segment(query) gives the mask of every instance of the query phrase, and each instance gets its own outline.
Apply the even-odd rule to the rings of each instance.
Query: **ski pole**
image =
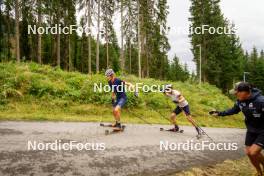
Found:
[[[135,113],[131,111],[128,109],[129,114],[130,113],[139,119],[145,122],[146,124],[151,125],[153,124],[151,123],[139,116]]]
[[[153,108],[150,109],[156,112],[162,116],[162,118],[163,118],[169,122],[171,123],[171,120],[163,115],[158,111],[153,109]]]
[[[103,122],[103,117],[102,115],[99,123],[100,126],[103,126],[102,120]],[[115,100],[113,98],[111,101],[112,106],[114,106]]]
[[[201,130],[203,134],[207,136],[213,143],[214,141],[202,128],[191,118],[187,116],[188,120],[197,128]],[[168,99],[167,101],[167,105],[169,106]]]
[[[214,142],[214,140],[201,128],[192,118],[188,117],[187,116],[188,120],[190,120],[193,125],[202,131],[203,134],[207,136],[210,140]]]

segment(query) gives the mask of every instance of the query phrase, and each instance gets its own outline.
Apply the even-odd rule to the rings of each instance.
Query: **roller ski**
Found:
[[[102,127],[115,128],[122,128],[126,126],[122,125],[121,124],[121,123],[116,122],[113,124],[108,124],[100,123],[101,128]]]
[[[177,133],[183,133],[184,131],[185,130],[180,130],[178,126],[173,127],[175,128],[168,129],[160,128],[160,131],[165,131]]]
[[[108,124],[100,123],[100,126],[103,127],[113,127],[113,124]]]
[[[124,132],[125,128],[125,126],[121,126],[119,127],[113,127],[113,129],[111,130],[105,130],[105,135],[116,134],[117,133]]]
[[[119,127],[115,124],[108,124],[100,123],[101,128],[102,127],[112,128]],[[121,124],[121,128],[126,126],[122,125]]]

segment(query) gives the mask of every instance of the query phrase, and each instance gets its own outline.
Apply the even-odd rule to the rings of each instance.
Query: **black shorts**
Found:
[[[177,106],[173,111],[176,115],[180,114],[183,110],[186,115],[190,115],[191,114],[190,111],[189,105],[184,106],[186,107],[181,107]]]
[[[260,133],[256,133],[248,132],[246,134],[245,144],[246,146],[250,146],[254,144],[255,144],[263,148],[264,148],[264,132]]]

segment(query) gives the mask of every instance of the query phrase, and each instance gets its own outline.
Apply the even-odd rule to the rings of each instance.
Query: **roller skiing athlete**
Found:
[[[112,91],[112,94],[111,99],[112,97],[113,114],[115,121],[115,122],[112,126],[115,132],[116,131],[123,131],[124,129],[120,121],[121,113],[121,109],[123,108],[127,101],[127,97],[125,87],[125,85],[134,89],[134,85],[128,82],[126,82],[120,79],[115,77],[115,74],[113,70],[111,69],[107,69],[105,73],[106,78],[107,76],[108,83]],[[134,94],[137,98],[138,96],[138,94],[136,90],[134,93]]]
[[[178,90],[174,90],[171,84],[168,84],[164,86],[163,92],[166,96],[170,97],[172,101],[176,104],[176,107],[171,114],[170,119],[171,117],[171,123],[175,126],[167,131],[178,132],[184,132],[182,131],[181,131],[176,121],[176,116],[180,114],[183,111],[189,122],[194,126],[197,133],[197,138],[200,138],[202,134],[201,130],[196,126],[193,119],[192,118],[188,102],[187,101],[184,97]]]

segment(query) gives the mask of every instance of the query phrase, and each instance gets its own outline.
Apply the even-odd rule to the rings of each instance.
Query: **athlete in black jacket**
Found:
[[[251,162],[256,169],[258,173],[258,175],[262,175],[262,171],[260,165],[264,166],[264,157],[261,153],[261,151],[264,147],[264,96],[262,95],[260,90],[256,88],[252,88],[252,87],[249,83],[241,82],[236,84],[234,90],[230,91],[236,95],[237,99],[234,105],[234,107],[228,110],[220,112],[218,111],[211,111],[210,114],[216,116],[226,116],[236,114],[242,111],[245,117],[245,122],[247,129],[245,144],[246,145],[245,152],[248,156]]]

